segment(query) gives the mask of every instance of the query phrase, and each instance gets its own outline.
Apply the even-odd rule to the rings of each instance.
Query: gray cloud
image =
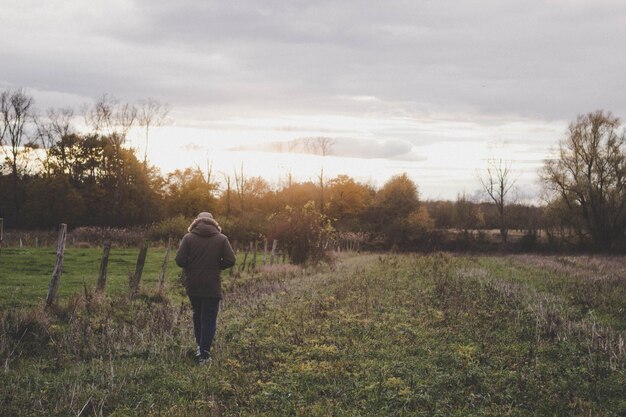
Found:
[[[194,118],[217,118],[243,114],[310,113],[329,113],[421,116],[442,111],[464,114],[572,120],[576,114],[604,107],[619,115],[626,114],[626,103],[621,96],[626,89],[623,41],[626,37],[626,5],[621,1],[550,1],[504,2],[493,0],[470,2],[407,2],[402,0],[345,2],[263,1],[204,2],[196,0],[172,1],[50,2],[27,0],[0,6],[0,50],[4,59],[0,82],[81,97],[95,97],[106,91],[126,100],[148,95],[158,97]],[[373,97],[377,100],[346,100],[346,97]]]

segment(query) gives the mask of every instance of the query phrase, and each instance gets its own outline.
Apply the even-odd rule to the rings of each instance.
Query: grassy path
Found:
[[[121,298],[86,302],[75,297],[52,317],[37,310],[4,312],[0,352],[6,370],[0,375],[0,415],[76,415],[83,411],[82,415],[279,416],[450,416],[483,415],[487,416],[570,415],[618,416],[626,414],[624,357],[616,347],[584,327],[595,317],[582,312],[579,301],[563,292],[561,286],[575,293],[562,278],[568,271],[554,272],[554,287],[544,281],[545,268],[534,267],[528,260],[442,256],[409,256],[362,255],[342,258],[335,269],[308,273],[284,265],[269,273],[225,279],[226,296],[220,318],[213,365],[201,369],[193,362],[189,311],[180,289],[174,285],[166,299],[147,295],[131,303]],[[603,312],[602,332],[611,331],[615,342],[620,335],[620,305],[608,303]],[[611,286],[601,286],[599,291],[609,291]]]

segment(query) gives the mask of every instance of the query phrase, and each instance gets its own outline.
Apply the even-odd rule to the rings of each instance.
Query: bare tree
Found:
[[[50,173],[50,149],[54,146],[60,146],[60,164],[62,169],[66,169],[66,151],[62,139],[75,131],[72,123],[75,111],[71,108],[61,108],[57,109],[51,108],[47,110],[45,119],[35,118],[36,130],[37,138],[45,152],[45,158],[43,162],[44,168],[49,175]]]
[[[502,159],[496,160],[489,160],[487,168],[483,175],[479,177],[484,190],[495,204],[500,218],[500,233],[504,244],[507,241],[508,229],[506,222],[506,214],[505,210],[507,201],[507,195],[514,185],[517,179],[511,178],[511,161],[506,161]]]
[[[159,127],[166,123],[169,112],[169,105],[161,103],[155,99],[147,97],[149,98],[140,100],[138,108],[138,114],[137,118],[139,126],[143,128],[145,133],[144,165],[147,166],[148,145],[150,128],[155,127]]]
[[[239,174],[236,169],[234,172],[235,182],[236,189],[240,204],[240,208],[243,213],[244,209],[244,202],[246,181],[245,179],[244,172],[243,163],[241,163]]]
[[[232,180],[230,176],[225,173],[222,173],[226,187],[225,191],[226,207],[226,216],[230,216],[232,208],[231,198],[232,188]]]
[[[323,167],[322,167],[318,176],[319,183],[320,189],[320,213],[324,215],[325,203],[325,186],[324,175],[324,171]]]
[[[311,137],[303,139],[304,146],[306,151],[315,154],[323,156],[331,155],[333,146],[336,144],[336,139],[329,137],[320,136],[318,137]]]
[[[32,110],[33,100],[31,96],[27,95],[23,89],[13,90],[9,90],[3,91],[0,95],[0,127],[0,145],[5,153],[13,176],[17,179],[19,169],[18,164],[18,158],[25,143],[26,136],[25,131],[26,124],[32,116]],[[8,151],[4,148],[8,146]]]
[[[20,168],[18,160],[24,150],[26,137],[25,127],[27,123],[32,117],[33,98],[27,94],[22,88],[15,90],[6,90],[0,93],[0,147],[5,155],[5,160],[9,164],[13,181],[13,197],[16,220],[18,218],[20,209],[19,185],[18,180]]]
[[[106,135],[118,151],[126,141],[127,133],[137,120],[138,115],[138,111],[137,107],[129,103],[121,103],[116,99],[104,93],[93,105],[87,105],[84,110],[84,115],[85,123],[97,133]]]
[[[570,124],[567,137],[559,143],[558,158],[545,161],[542,177],[547,189],[555,198],[553,203],[561,208],[559,214],[572,225],[582,225],[583,229],[590,234],[595,244],[602,249],[609,250],[617,238],[623,236],[626,226],[626,131],[620,129],[620,121],[609,112],[599,111],[578,116],[575,123]]]
[[[211,160],[207,157],[207,183],[210,184],[211,184],[213,177],[212,179],[213,171],[213,161]]]

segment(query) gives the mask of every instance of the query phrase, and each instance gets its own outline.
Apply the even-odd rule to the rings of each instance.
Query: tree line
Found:
[[[557,156],[546,160],[539,175],[543,182],[545,203],[539,206],[517,203],[509,197],[513,182],[510,163],[503,161],[489,162],[480,180],[488,200],[476,201],[461,193],[455,201],[422,201],[416,184],[405,174],[397,175],[378,188],[345,175],[327,179],[322,170],[315,181],[295,182],[289,177],[280,185],[272,186],[262,177],[246,175],[244,165],[230,173],[214,173],[211,166],[180,169],[164,175],[149,163],[148,146],[151,129],[167,122],[168,107],[153,99],[145,99],[136,104],[124,103],[104,95],[77,115],[72,109],[50,109],[42,116],[35,113],[33,98],[23,90],[4,90],[0,95],[0,142],[3,158],[0,168],[0,217],[4,218],[5,228],[44,229],[53,227],[61,222],[74,226],[124,227],[168,223],[183,224],[200,211],[212,210],[235,239],[250,240],[271,234],[289,239],[298,236],[298,245],[316,233],[319,241],[327,232],[356,233],[380,247],[410,248],[436,238],[436,231],[453,229],[467,238],[474,230],[497,229],[504,244],[510,229],[521,230],[530,243],[541,230],[549,241],[574,245],[590,245],[603,250],[622,248],[626,226],[626,169],[625,134],[619,120],[609,112],[599,111],[579,116],[569,127],[566,136],[559,142]],[[143,129],[146,146],[141,151],[125,146],[128,133],[132,127]],[[311,147],[319,142],[324,155],[332,152],[332,138],[311,138]],[[82,114],[88,133],[78,131],[73,123]],[[301,234],[295,234],[286,225],[301,227]]]

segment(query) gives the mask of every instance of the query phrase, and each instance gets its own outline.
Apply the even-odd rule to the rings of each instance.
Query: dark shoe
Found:
[[[202,366],[210,366],[212,362],[212,359],[210,355],[208,356],[199,358],[199,365]]]

